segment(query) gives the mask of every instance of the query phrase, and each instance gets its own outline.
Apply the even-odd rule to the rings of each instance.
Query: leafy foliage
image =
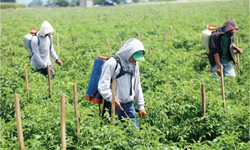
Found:
[[[67,7],[69,4],[70,3],[66,0],[57,0],[56,5],[60,6],[61,7]]]
[[[26,8],[27,6],[22,4],[10,3],[1,3],[0,8],[3,9],[9,9],[14,8],[12,9],[22,8]]]
[[[0,135],[1,149],[18,149],[18,141],[13,94],[18,92],[20,100],[25,149],[61,149],[60,124],[60,95],[66,95],[66,133],[67,149],[211,149],[249,149],[249,141],[249,44],[249,21],[248,0],[227,2],[173,3],[163,3],[159,5],[136,5],[132,6],[85,9],[76,8],[72,9],[57,9],[52,11],[44,10],[39,10],[39,15],[33,11],[2,11],[1,16],[2,22],[1,47],[5,49],[5,63],[1,65],[1,128]],[[136,38],[140,31],[140,38],[147,52],[145,56],[147,61],[139,62],[141,82],[145,101],[145,107],[148,115],[143,119],[138,119],[140,131],[135,131],[128,118],[123,124],[114,118],[115,127],[111,122],[109,117],[103,120],[98,116],[98,106],[94,104],[84,100],[94,60],[98,55],[105,56],[109,55],[106,39],[110,42],[112,52],[117,52],[120,48],[120,39],[123,44],[130,38]],[[201,32],[205,29],[207,24],[213,24],[218,27],[231,17],[235,19],[239,30],[235,35],[238,39],[239,45],[244,51],[240,58],[240,68],[234,65],[237,76],[233,78],[225,77],[226,110],[223,105],[219,80],[209,73],[208,59],[203,58],[199,65],[200,75],[196,70],[196,62],[198,55],[207,51],[201,47]],[[53,96],[49,99],[49,92],[48,79],[31,68],[28,60],[22,58],[30,54],[23,49],[23,38],[32,26],[39,29],[43,20],[48,20],[56,31],[53,37],[54,48],[57,50],[56,34],[59,34],[60,44],[59,58],[64,62],[64,66],[53,65],[57,77],[52,80],[53,90]],[[74,112],[73,91],[73,84],[77,84],[80,130],[81,134],[77,138],[76,129],[76,120]],[[206,113],[202,115],[201,90],[201,83],[205,83],[206,93]],[[26,98],[26,90],[24,69],[28,69],[30,98]],[[12,44],[13,56],[13,68],[11,64],[9,46],[9,40]],[[76,40],[75,49],[73,47],[73,41],[74,35]],[[165,34],[167,34],[167,44],[165,44]],[[147,53],[151,48],[151,56]],[[172,27],[172,36],[170,26]]]
[[[39,6],[43,6],[43,1],[39,0],[34,0],[30,3],[29,4],[28,6],[30,7]]]

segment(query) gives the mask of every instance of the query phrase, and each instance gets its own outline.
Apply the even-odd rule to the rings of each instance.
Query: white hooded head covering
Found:
[[[131,56],[135,53],[139,51],[143,51],[143,54],[145,54],[145,50],[143,45],[139,40],[135,38],[132,38],[128,40],[123,46],[116,54],[118,56],[120,56],[118,57],[122,59],[127,63],[129,63],[129,60]]]
[[[44,37],[45,37],[45,35],[49,33],[54,32],[54,31],[51,25],[48,21],[47,22],[46,20],[42,23],[41,28],[39,32],[40,35]]]

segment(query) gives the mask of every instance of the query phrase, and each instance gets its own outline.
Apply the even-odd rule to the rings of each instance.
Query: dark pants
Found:
[[[128,102],[130,103],[122,104],[121,105],[121,106],[124,110],[128,116],[130,118],[131,118],[134,123],[135,129],[136,130],[140,129],[138,127],[138,125],[136,115],[136,111],[134,105],[134,103],[132,102]],[[121,119],[123,118],[127,118],[127,117],[123,111],[120,111],[122,110],[116,107],[115,108],[115,113],[118,117],[118,119],[122,121]],[[111,114],[111,103],[106,101],[105,102],[104,107],[108,109],[109,110],[109,114]]]
[[[47,74],[48,76],[47,70],[46,69],[48,68],[39,68],[41,69],[36,69],[36,71],[46,76]],[[53,79],[54,77],[55,79],[55,75],[54,70],[51,64],[50,67],[53,71],[51,74]]]

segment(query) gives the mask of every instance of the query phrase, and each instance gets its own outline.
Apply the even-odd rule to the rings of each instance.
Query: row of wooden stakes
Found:
[[[19,148],[20,150],[24,150],[24,143],[22,127],[21,114],[19,99],[19,98],[18,94],[14,94],[14,99],[16,116],[17,126],[19,144]],[[65,95],[62,95],[61,98],[61,145],[63,150],[66,150],[66,134],[65,115]],[[75,84],[73,85],[74,99],[75,113],[76,121],[76,125],[77,127],[76,132],[78,137],[80,136],[79,121],[78,103],[77,92],[77,85]],[[112,85],[112,94],[111,113],[111,117],[114,118],[115,116],[115,98],[116,92],[115,94],[116,84],[116,78],[114,75]],[[221,89],[222,93],[223,105],[224,109],[226,109],[226,105],[224,87],[223,68],[222,64],[221,66]],[[205,93],[205,84],[203,83],[201,84],[202,100],[202,112],[204,116],[206,112]],[[25,69],[26,88],[27,92],[27,96],[29,99],[29,91],[28,80],[27,69]],[[51,82],[50,73],[48,73],[49,85],[50,93],[50,97],[52,97],[52,86]],[[205,120],[202,121],[205,122]]]
[[[19,97],[17,93],[15,93],[14,96],[15,109],[16,115],[17,127],[19,144],[19,148],[20,150],[24,150],[24,142],[21,117],[21,112],[19,100]],[[66,134],[65,115],[65,95],[62,95],[61,98],[61,145],[63,150],[66,150]],[[80,136],[79,121],[78,103],[77,90],[77,85],[75,84],[73,85],[74,99],[75,113],[76,121],[76,125],[77,127],[76,132],[78,137]],[[111,113],[111,120],[112,118],[112,121],[115,116],[115,100],[116,78],[114,75],[113,80],[112,87],[112,94]],[[28,76],[27,69],[25,69],[26,88],[27,92],[27,97],[29,98],[29,92]],[[50,91],[50,97],[52,97],[52,87],[50,73],[48,70],[49,89]],[[49,71],[49,67],[48,65],[48,69]],[[30,99],[29,99],[29,103],[30,103]]]

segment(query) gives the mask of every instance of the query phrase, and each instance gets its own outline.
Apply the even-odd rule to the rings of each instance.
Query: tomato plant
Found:
[[[2,29],[1,40],[1,48],[5,50],[5,62],[1,64],[1,141],[1,149],[18,149],[18,141],[13,94],[18,92],[20,100],[25,149],[61,149],[60,122],[60,95],[66,95],[66,135],[67,149],[233,149],[247,149],[249,145],[249,60],[249,13],[248,8],[249,2],[245,0],[240,1],[197,2],[179,3],[172,2],[158,4],[92,8],[85,9],[79,8],[63,8],[57,9],[5,11],[1,12]],[[139,63],[141,81],[145,102],[145,107],[148,115],[143,119],[138,119],[140,131],[135,131],[131,125],[124,129],[124,123],[114,120],[119,124],[115,126],[109,123],[110,118],[102,120],[98,114],[98,105],[89,102],[84,100],[94,61],[97,56],[109,56],[107,40],[110,44],[112,52],[117,52],[120,48],[120,40],[123,44],[130,38],[137,38],[139,32],[146,51],[146,61]],[[235,36],[239,40],[239,45],[244,51],[240,58],[240,69],[234,64],[237,76],[233,78],[225,77],[225,87],[226,109],[223,108],[223,104],[220,86],[220,80],[209,73],[209,64],[208,59],[203,59],[199,65],[200,73],[196,71],[196,61],[199,55],[206,51],[201,45],[201,33],[209,23],[218,27],[231,17],[235,19],[239,29]],[[60,40],[59,57],[64,63],[62,67],[52,63],[56,76],[52,81],[53,97],[49,97],[48,78],[34,71],[30,65],[29,59],[22,59],[30,54],[23,48],[23,38],[31,27],[39,29],[43,20],[48,20],[56,31],[53,37],[54,48],[57,52],[57,33]],[[80,131],[80,137],[76,133],[76,120],[74,112],[73,91],[73,84],[77,84]],[[205,83],[206,113],[202,115],[201,83]],[[30,98],[26,98],[26,90],[24,69],[28,69]],[[11,63],[9,45],[10,40],[12,45],[13,61],[13,67]],[[75,49],[73,40],[74,35],[76,40]],[[167,35],[167,43],[165,43],[165,35]],[[147,54],[151,48],[151,55]]]

